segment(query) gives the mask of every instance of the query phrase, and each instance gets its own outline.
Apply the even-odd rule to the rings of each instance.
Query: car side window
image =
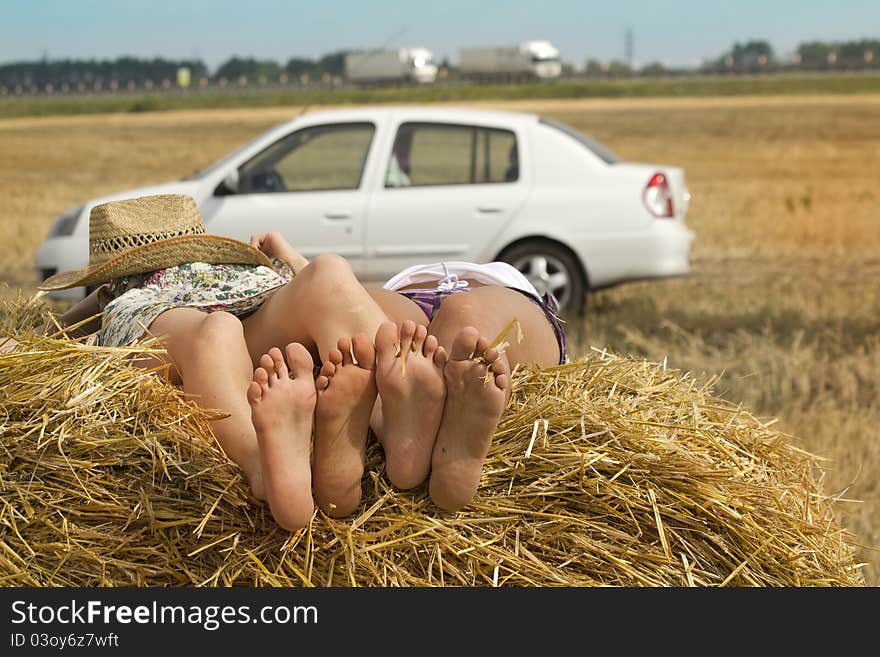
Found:
[[[514,182],[519,179],[519,157],[516,136],[512,131],[478,126],[410,122],[401,124],[396,135],[386,174],[385,187],[479,184]]]
[[[359,187],[367,154],[375,129],[373,123],[346,123],[308,127],[289,134],[262,151],[239,168],[239,193],[262,193],[354,189]]]

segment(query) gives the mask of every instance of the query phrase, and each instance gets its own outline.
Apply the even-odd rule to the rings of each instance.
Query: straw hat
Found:
[[[102,283],[124,276],[145,273],[190,262],[267,265],[271,267],[271,261],[267,255],[246,243],[227,237],[206,234],[201,216],[193,198],[186,195],[167,194],[140,197],[109,202],[94,206],[90,214],[89,239],[90,263],[87,267],[59,273],[49,277],[37,287],[42,290],[57,290],[78,286]]]

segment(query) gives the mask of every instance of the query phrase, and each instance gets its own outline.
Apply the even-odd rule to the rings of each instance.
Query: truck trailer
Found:
[[[465,47],[460,49],[459,71],[461,78],[479,82],[518,82],[555,79],[561,74],[561,63],[558,49],[547,41],[526,41],[517,45],[478,47]]]
[[[364,85],[379,84],[432,84],[437,78],[437,67],[433,61],[433,54],[425,48],[417,47],[388,50],[359,51],[347,54],[345,58],[345,78],[352,83]]]

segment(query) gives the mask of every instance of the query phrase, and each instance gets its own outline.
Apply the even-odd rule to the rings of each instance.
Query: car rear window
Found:
[[[515,133],[509,130],[484,126],[444,123],[416,122],[405,122],[399,126],[386,176],[386,187],[510,183],[517,181],[519,177],[519,165],[518,148]]]
[[[589,136],[570,126],[560,122],[544,117],[540,117],[539,122],[560,131],[581,144],[601,159],[608,164],[613,164],[621,161],[621,157]]]

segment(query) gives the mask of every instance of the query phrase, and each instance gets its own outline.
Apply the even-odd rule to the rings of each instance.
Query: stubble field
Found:
[[[684,167],[692,197],[687,223],[696,231],[692,274],[683,278],[629,284],[592,294],[585,320],[568,324],[575,358],[593,347],[666,363],[701,380],[715,379],[715,394],[739,403],[788,434],[795,444],[826,460],[824,491],[840,499],[841,523],[852,532],[869,586],[880,585],[880,268],[880,95],[848,95],[615,100],[481,101],[469,105],[537,111],[586,131],[629,160],[667,163]],[[35,293],[34,254],[54,217],[69,207],[103,193],[180,177],[204,166],[261,131],[300,112],[301,107],[0,119],[0,298]]]

